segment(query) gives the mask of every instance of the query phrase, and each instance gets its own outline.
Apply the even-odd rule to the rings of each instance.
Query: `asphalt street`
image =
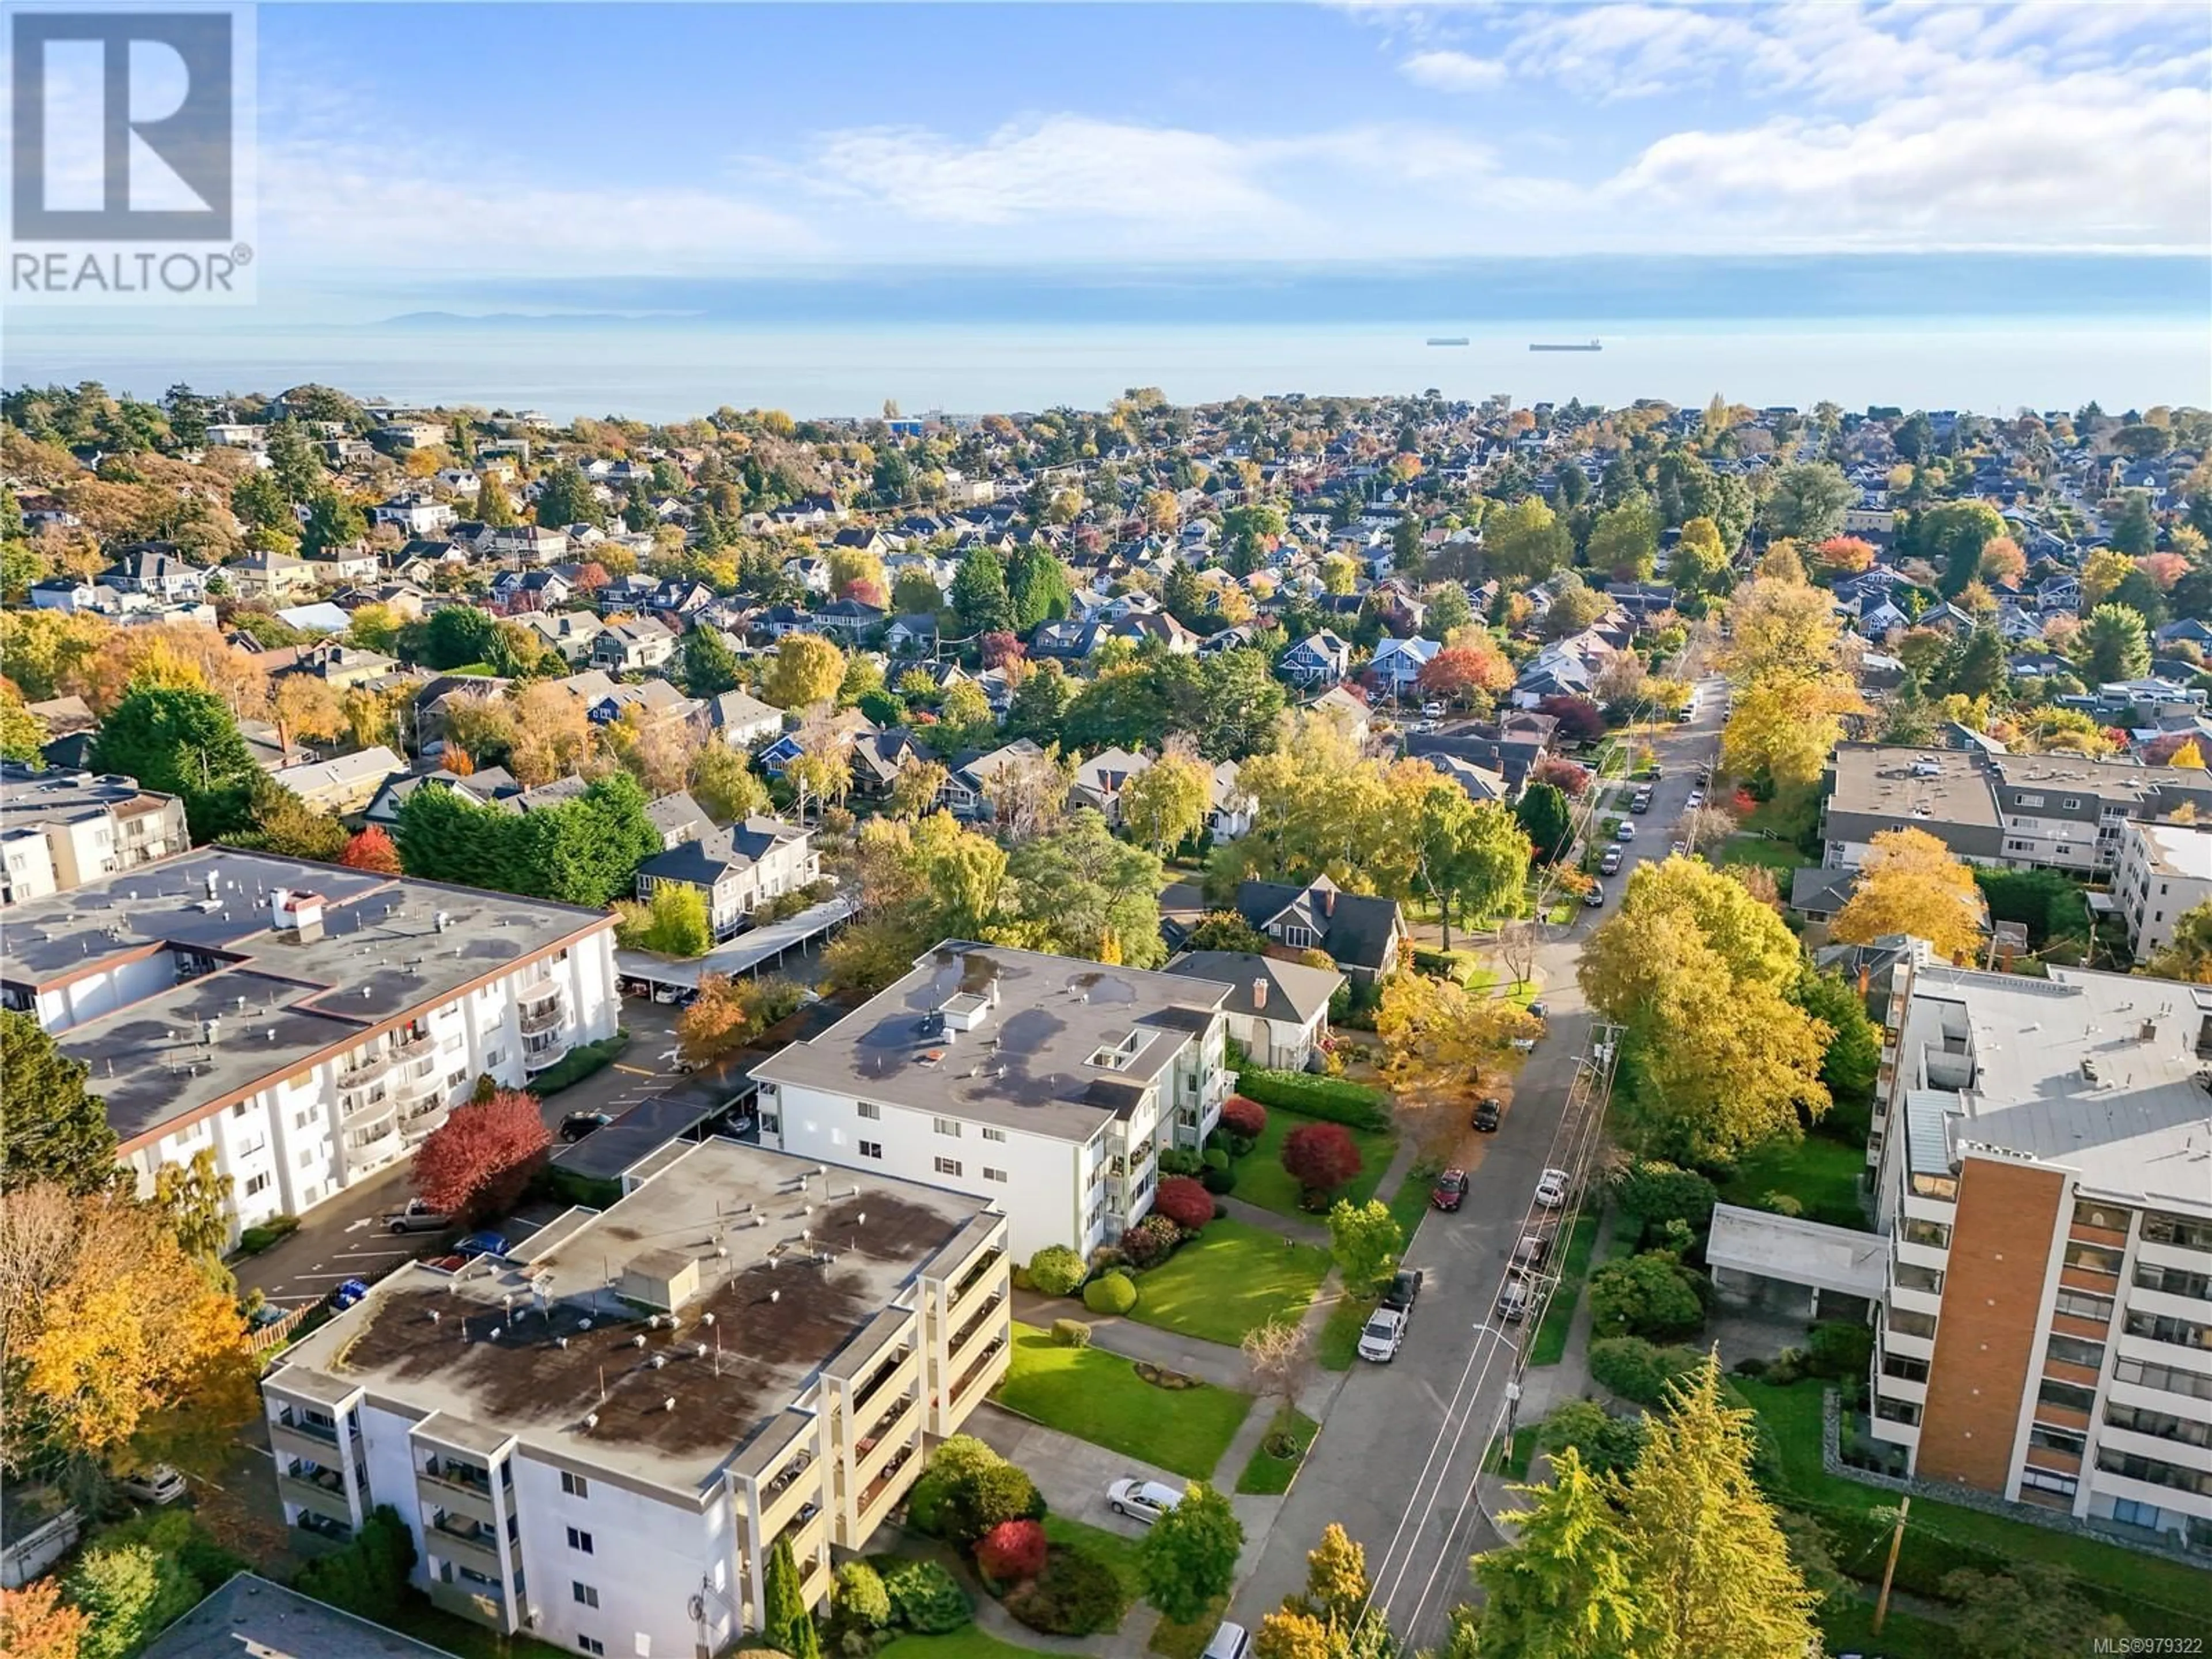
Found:
[[[1404,1348],[1389,1365],[1361,1364],[1346,1378],[1255,1571],[1234,1601],[1231,1616],[1249,1629],[1304,1583],[1304,1557],[1330,1522],[1339,1522],[1364,1548],[1376,1599],[1404,1647],[1440,1647],[1451,1607],[1468,1599],[1467,1558],[1498,1542],[1479,1504],[1468,1501],[1490,1435],[1500,1422],[1518,1344],[1534,1336],[1535,1321],[1501,1330],[1492,1317],[1494,1300],[1542,1169],[1564,1159],[1555,1145],[1577,1067],[1589,1050],[1593,1020],[1575,980],[1583,939],[1611,911],[1634,863],[1666,856],[1700,763],[1715,759],[1721,718],[1710,689],[1696,720],[1655,740],[1663,775],[1618,876],[1608,880],[1606,908],[1583,912],[1539,946],[1535,958],[1547,1010],[1547,1034],[1520,1072],[1512,1107],[1498,1134],[1484,1139],[1467,1201],[1456,1214],[1430,1213],[1407,1253],[1407,1264],[1425,1270],[1425,1282]]]

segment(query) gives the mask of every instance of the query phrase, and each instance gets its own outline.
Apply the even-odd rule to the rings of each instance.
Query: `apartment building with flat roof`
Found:
[[[1936,748],[1847,743],[1838,744],[1828,765],[1823,807],[1824,867],[1856,869],[1863,863],[1875,834],[1907,828],[1926,830],[1968,862],[2010,867],[2044,867],[2082,872],[2111,870],[2118,860],[2124,823],[2166,817],[2185,805],[2212,818],[2212,772],[2057,754],[2011,755]]]
[[[2212,899],[2212,825],[2130,823],[2123,826],[2120,849],[2112,881],[2113,896],[2125,927],[2131,954],[2140,962],[2171,944],[2181,917]]]
[[[82,1060],[143,1192],[161,1166],[212,1148],[220,1172],[231,1176],[234,1227],[307,1211],[417,1146],[483,1074],[520,1087],[581,1042],[611,1036],[618,1013],[610,913],[217,847],[13,907],[0,936],[0,1005],[33,1015],[66,1056]]]
[[[574,1652],[657,1655],[723,1653],[763,1621],[767,1559],[778,1539],[789,1540],[810,1606],[829,1591],[831,1548],[860,1551],[921,1470],[926,1447],[957,1431],[1006,1370],[1012,1348],[1006,1218],[988,1200],[713,1138],[665,1147],[607,1211],[570,1210],[501,1258],[481,1257],[454,1272],[417,1262],[380,1282],[364,1301],[288,1350],[263,1387],[278,1492],[289,1523],[345,1538],[380,1504],[403,1516],[417,1541],[416,1579],[438,1606],[504,1633],[523,1632]]]
[[[792,1044],[756,1067],[763,1140],[808,1158],[926,1182],[997,1201],[1006,1209],[1012,1248],[1024,1257],[1048,1243],[1086,1250],[1117,1237],[1151,1210],[1162,1147],[1202,1146],[1229,1091],[1224,1058],[1229,984],[1019,950],[948,940],[923,956],[910,972],[817,1036]]]
[[[131,777],[66,770],[39,771],[19,761],[0,761],[0,905],[12,905],[67,890],[179,854],[191,846],[185,811],[180,798],[143,788]]]
[[[2212,988],[2054,967],[2045,979],[1933,964],[1919,949],[1894,958],[1875,1006],[1884,1040],[1875,1188],[1878,1224],[1890,1242],[1871,1376],[1871,1432],[1900,1449],[1915,1475],[1959,1483],[2212,1555]]]

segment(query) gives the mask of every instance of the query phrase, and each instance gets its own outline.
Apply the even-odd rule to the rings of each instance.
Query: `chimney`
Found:
[[[1322,912],[1325,917],[1333,917],[1336,894],[1334,886],[1324,890],[1322,896]]]
[[[1268,981],[1262,975],[1253,980],[1251,988],[1253,1001],[1255,1010],[1265,1012],[1268,990]]]

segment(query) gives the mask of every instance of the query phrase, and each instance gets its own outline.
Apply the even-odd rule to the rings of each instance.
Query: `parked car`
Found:
[[[1440,701],[1432,700],[1424,702],[1421,706],[1421,713],[1424,716],[1433,720],[1443,718],[1448,711],[1445,703]]]
[[[1465,1171],[1453,1167],[1442,1172],[1432,1188],[1431,1203],[1433,1207],[1444,1212],[1455,1212],[1460,1209],[1469,1189],[1470,1181]]]
[[[1619,823],[1613,836],[1617,842],[1631,842],[1635,838],[1636,828],[1632,823],[1624,820]]]
[[[1370,1316],[1361,1334],[1358,1346],[1358,1357],[1374,1363],[1385,1364],[1393,1360],[1403,1342],[1408,1316],[1404,1310],[1386,1307],[1378,1307]]]
[[[1639,815],[1647,812],[1652,805],[1652,793],[1648,790],[1639,790],[1631,799],[1629,810],[1632,813]]]
[[[1130,1477],[1114,1481],[1109,1486],[1107,1495],[1109,1506],[1115,1513],[1137,1519],[1149,1525],[1178,1505],[1182,1493],[1163,1483]]]
[[[369,1288],[366,1281],[356,1278],[344,1280],[331,1292],[330,1302],[335,1311],[344,1311],[367,1297]]]
[[[1705,796],[1701,789],[1693,789],[1686,799],[1686,811],[1694,811],[1704,805]]]
[[[410,1200],[401,1209],[388,1212],[380,1218],[380,1223],[391,1234],[402,1235],[411,1232],[443,1231],[451,1224],[451,1217],[444,1212],[436,1210],[418,1198]]]
[[[1542,1172],[1534,1194],[1536,1202],[1540,1207],[1557,1210],[1564,1206],[1572,1178],[1568,1171],[1556,1168],[1547,1168]]]
[[[175,1468],[165,1464],[155,1464],[145,1469],[125,1477],[118,1482],[118,1488],[124,1495],[141,1503],[166,1506],[182,1498],[188,1493],[185,1478]]]
[[[1224,1620],[1203,1650],[1200,1659],[1246,1659],[1251,1647],[1251,1638],[1245,1626]]]
[[[1495,1132],[1499,1126],[1502,1115],[1502,1103],[1495,1097],[1486,1097],[1476,1104],[1471,1117],[1471,1127],[1478,1132],[1489,1133]]]
[[[1425,1282],[1425,1273],[1420,1270],[1401,1270],[1395,1274],[1389,1285],[1382,1295],[1380,1305],[1386,1309],[1409,1313],[1418,1297]]]
[[[579,1110],[568,1113],[562,1119],[559,1129],[559,1138],[565,1143],[575,1143],[615,1121],[612,1114],[598,1110]]]
[[[1527,1004],[1527,1012],[1540,1021],[1547,1018],[1547,1008],[1546,1003],[1540,1000],[1534,1000]]]
[[[1516,1273],[1509,1273],[1502,1284],[1495,1305],[1496,1316],[1504,1323],[1518,1323],[1525,1317],[1530,1299],[1530,1287],[1528,1281]]]
[[[455,1243],[454,1252],[465,1260],[485,1255],[504,1256],[509,1247],[508,1240],[501,1234],[495,1231],[484,1230],[471,1233]]]
[[[1595,884],[1582,895],[1582,902],[1586,908],[1596,908],[1603,907],[1606,898],[1605,891],[1601,884]]]
[[[1624,860],[1624,849],[1617,845],[1607,847],[1601,857],[1600,866],[1600,874],[1609,876],[1617,873]]]
[[[247,1317],[248,1329],[258,1330],[282,1322],[292,1311],[279,1304],[266,1302],[253,1309]]]
[[[1524,1235],[1515,1248],[1512,1257],[1512,1265],[1516,1270],[1531,1272],[1540,1270],[1547,1261],[1553,1247],[1554,1236],[1548,1229],[1540,1229],[1537,1231]]]

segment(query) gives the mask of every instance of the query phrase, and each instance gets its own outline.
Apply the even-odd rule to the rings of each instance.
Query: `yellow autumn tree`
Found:
[[[2185,742],[2169,757],[2166,763],[2172,767],[2206,769],[2206,763],[2203,752],[2197,740],[2192,738]]]
[[[1723,762],[1728,771],[1743,776],[1765,775],[1783,791],[1805,790],[1819,781],[1830,755],[1843,735],[1843,716],[1862,711],[1864,705],[1854,690],[1839,676],[1808,673],[1777,668],[1747,684],[1735,696],[1723,737]]]
[[[1937,952],[1954,963],[1971,962],[1978,953],[1983,939],[1983,902],[1971,870],[1936,836],[1915,827],[1875,834],[1861,868],[1856,886],[1832,927],[1832,938],[1840,943],[1867,943],[1888,934],[1910,934],[1926,939]]]
[[[1384,981],[1374,1028],[1388,1048],[1383,1068],[1401,1105],[1456,1095],[1480,1085],[1484,1069],[1500,1061],[1515,1037],[1534,1037],[1541,1030],[1540,1023],[1510,999],[1474,994],[1453,980],[1401,972]]]
[[[1837,668],[1841,630],[1828,591],[1783,577],[1763,574],[1741,586],[1728,605],[1729,640],[1719,658],[1722,670],[1740,686],[1757,682],[1777,672],[1819,675]]]
[[[213,1468],[236,1428],[254,1413],[256,1371],[231,1292],[214,1283],[183,1249],[161,1211],[128,1200],[72,1196],[58,1187],[41,1185],[14,1192],[0,1217],[0,1341],[10,1407],[0,1449],[0,1465],[15,1470],[49,1456],[82,1457],[117,1468],[163,1461],[188,1469]]]

